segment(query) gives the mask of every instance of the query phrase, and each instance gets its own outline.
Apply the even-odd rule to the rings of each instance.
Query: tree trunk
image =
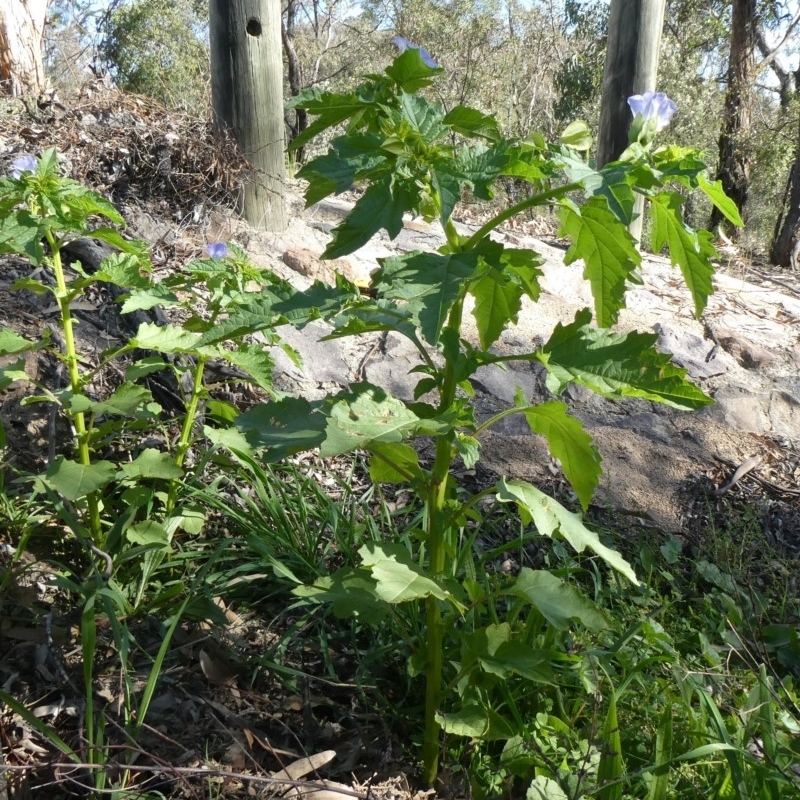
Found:
[[[777,266],[797,272],[800,267],[800,139],[796,156],[789,175],[781,213],[776,223],[775,234],[770,255],[772,263]]]
[[[735,203],[743,219],[746,219],[746,204],[749,191],[750,175],[750,161],[746,139],[751,129],[752,103],[751,97],[755,78],[755,52],[757,43],[756,26],[756,0],[734,0],[732,14],[731,41],[728,72],[728,81],[722,127],[719,139],[719,165],[717,175],[725,191]],[[729,233],[735,237],[738,230],[723,222],[724,217],[715,206],[711,214],[710,228],[724,223]]]
[[[597,153],[597,162],[599,167],[618,158],[628,145],[628,132],[633,118],[626,100],[632,95],[655,90],[660,42],[665,10],[665,0],[611,0],[606,61],[604,71]],[[641,238],[643,202],[638,197],[634,213],[638,215],[630,224],[631,232],[637,240]]]
[[[0,10],[0,93],[14,96],[37,95],[46,89],[42,54],[42,43],[48,0],[3,0]]]
[[[303,88],[303,82],[302,67],[296,51],[294,43],[296,8],[294,0],[289,0],[286,12],[286,21],[281,30],[283,47],[287,62],[287,74],[290,92],[293,97],[297,96]],[[291,116],[287,113],[286,120],[290,130],[290,138],[293,139],[303,132],[308,126],[308,115],[306,109],[296,108]],[[304,161],[304,147],[295,151],[295,157],[300,164]]]
[[[218,130],[229,129],[253,169],[241,196],[241,210],[248,223],[260,229],[276,232],[286,228],[287,218],[284,191],[285,186],[283,76],[281,41],[281,0],[210,0],[210,42],[214,120]]]

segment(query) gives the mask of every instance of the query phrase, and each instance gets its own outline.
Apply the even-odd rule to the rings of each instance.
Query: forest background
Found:
[[[506,135],[524,137],[537,129],[551,138],[577,117],[586,120],[595,132],[598,126],[609,7],[603,0],[406,0],[353,2],[349,0],[291,0],[283,5],[282,32],[286,99],[311,86],[339,92],[354,85],[360,75],[378,71],[393,48],[389,41],[394,33],[425,46],[446,70],[446,78],[435,87],[445,110],[464,103],[494,113]],[[667,5],[660,51],[657,88],[672,97],[680,110],[670,129],[673,142],[701,149],[710,165],[730,158],[747,185],[741,197],[727,185],[747,221],[739,242],[749,251],[784,267],[797,269],[797,209],[800,123],[800,41],[797,36],[798,3],[781,0],[670,0]],[[91,74],[112,81],[123,89],[157,98],[170,107],[211,115],[207,4],[198,0],[116,2],[108,3],[55,0],[49,7],[45,38],[46,72],[55,90],[76,87]],[[302,110],[286,110],[287,141],[297,135],[307,124]],[[689,222],[700,227],[710,221],[711,208],[688,205]],[[786,238],[787,222],[795,232]],[[324,138],[314,145],[324,149]]]

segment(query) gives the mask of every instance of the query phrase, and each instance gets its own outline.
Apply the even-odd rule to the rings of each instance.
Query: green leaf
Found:
[[[415,48],[409,48],[396,58],[392,65],[386,68],[385,73],[396,83],[398,88],[408,93],[414,93],[432,83],[432,77],[444,72],[443,68],[431,68],[423,61],[420,51]]]
[[[328,423],[326,416],[320,413],[320,403],[310,403],[304,399],[287,397],[277,401],[259,404],[237,417],[235,425],[238,430],[244,433],[251,447],[268,449],[269,460],[277,460],[296,453],[319,446],[325,438],[325,429]]]
[[[288,285],[263,290],[251,300],[244,303],[226,319],[221,319],[197,341],[200,346],[212,344],[249,334],[272,329],[284,324],[302,327],[315,319],[326,318],[337,313],[350,301],[360,298],[357,288],[337,275],[337,286],[330,286],[318,281],[301,293]]]
[[[349,119],[365,109],[369,105],[355,93],[341,94],[321,92],[317,89],[310,89],[302,92],[286,105],[307,109],[310,114],[318,117],[305,130],[292,140],[289,149],[296,150],[305,145],[323,131]]]
[[[547,570],[533,570],[527,567],[521,569],[520,573],[513,585],[508,589],[507,593],[525,600],[533,605],[551,625],[560,630],[568,630],[575,619],[590,630],[601,630],[607,628],[608,624],[596,604],[573,586],[565,583]]]
[[[447,254],[414,252],[400,256],[394,256],[380,260],[381,268],[373,277],[373,282],[382,289],[385,298],[405,301],[414,321],[427,341],[433,344],[437,343],[452,306],[456,299],[464,294],[467,282],[475,273],[478,262],[478,255],[474,250],[465,253]]]
[[[390,169],[390,164],[383,146],[383,137],[373,133],[364,132],[336,138],[331,143],[328,153],[311,160],[298,172],[298,177],[309,182],[305,195],[307,207],[334,193],[338,194],[350,188],[358,181],[368,176],[375,177],[381,168]]]
[[[557,782],[551,778],[544,775],[537,775],[527,790],[526,796],[526,800],[569,800],[568,796]]]
[[[559,503],[530,484],[523,481],[502,479],[498,483],[497,499],[503,502],[516,502],[525,522],[532,521],[541,535],[553,537],[557,532],[579,553],[588,548],[637,586],[639,582],[631,566],[620,554],[601,543],[597,535],[585,527],[579,515],[568,511]]]
[[[536,356],[548,369],[547,387],[558,395],[569,382],[577,382],[604,396],[625,396],[640,397],[664,403],[677,408],[696,409],[714,402],[685,377],[687,371],[672,364],[669,355],[660,353],[655,349],[656,335],[633,332],[625,334],[594,328],[590,325],[591,313],[585,309],[576,314],[575,321],[566,326],[557,325],[550,339]]]
[[[595,312],[599,326],[609,326],[616,322],[620,309],[624,307],[624,295],[627,281],[641,283],[635,272],[641,262],[641,257],[636,248],[636,243],[624,224],[609,211],[606,199],[601,197],[591,197],[581,208],[567,199],[562,200],[559,215],[563,223],[558,235],[568,237],[573,241],[564,258],[565,264],[570,264],[579,259],[583,259],[585,266],[584,277],[590,281],[595,302]]]
[[[580,152],[590,151],[593,142],[590,129],[586,122],[582,120],[576,120],[568,125],[566,129],[562,132],[560,139],[563,144],[571,148]]]
[[[448,734],[467,737],[473,739],[483,739],[489,731],[489,720],[486,707],[475,703],[464,704],[457,712],[449,712],[445,715],[440,712],[436,714],[436,721],[444,732]]]
[[[442,123],[443,119],[441,105],[432,103],[423,97],[404,93],[400,95],[400,112],[402,116],[422,138],[428,142],[433,142],[446,132]]]
[[[377,594],[375,581],[368,571],[364,569],[344,568],[336,571],[332,576],[326,576],[317,580],[312,586],[298,586],[291,591],[295,596],[319,603],[330,604],[336,617],[345,618],[356,616],[373,625],[378,625],[385,619],[389,612],[387,605]]]
[[[648,793],[647,800],[669,800],[669,780],[672,757],[673,727],[673,710],[670,703],[665,708],[661,718],[657,732],[654,764],[653,779]]]
[[[131,253],[115,253],[103,259],[98,270],[94,275],[94,279],[107,282],[129,289],[140,289],[153,288],[149,276],[142,274],[143,268],[150,267],[139,255]]]
[[[153,448],[146,448],[131,462],[121,464],[119,477],[131,479],[147,479],[178,480],[183,477],[183,469],[176,463],[174,458],[167,453],[159,451]]]
[[[139,328],[135,339],[131,340],[131,344],[142,349],[151,350],[164,353],[183,353],[195,351],[201,338],[200,334],[188,331],[177,325],[168,325],[160,326],[153,323],[142,323]]]
[[[132,544],[152,547],[158,546],[162,549],[168,549],[170,538],[168,531],[158,522],[150,520],[135,523],[128,528],[125,532],[126,539]]]
[[[584,510],[588,507],[602,472],[600,454],[594,446],[592,439],[578,419],[569,415],[567,405],[559,401],[552,401],[525,408],[524,414],[532,431],[545,437],[552,455],[559,460],[564,474],[575,491]]]
[[[6,215],[0,215],[0,253],[15,253],[27,257],[36,267],[42,263],[44,256],[44,252],[41,241],[44,234],[44,224],[27,209],[18,209]]]
[[[273,391],[273,375],[275,363],[271,356],[262,344],[256,343],[250,344],[242,343],[234,350],[230,350],[224,347],[217,348],[218,357],[227,361],[246,373],[259,387],[270,393]]]
[[[30,379],[25,370],[26,363],[24,357],[4,367],[0,367],[0,391],[17,381],[29,381]]]
[[[437,581],[426,575],[420,567],[412,561],[411,555],[405,547],[399,544],[370,542],[361,547],[358,552],[362,559],[365,568],[369,569],[376,584],[376,593],[383,601],[393,604],[417,600],[432,596],[440,600],[455,600],[449,591],[441,586]]]
[[[356,449],[370,446],[373,442],[384,443],[400,442],[418,431],[422,421],[399,400],[387,395],[383,389],[365,384],[356,387],[356,393],[334,401],[328,417],[324,440],[320,448],[320,454],[324,457],[341,454]]]
[[[363,300],[357,305],[352,306],[337,316],[334,320],[335,330],[324,338],[329,339],[341,338],[347,336],[359,335],[363,333],[381,331],[394,331],[416,342],[416,325],[413,319],[411,312],[405,304],[385,299],[381,299],[377,301]]]
[[[133,382],[152,374],[159,372],[167,368],[167,364],[160,356],[147,356],[132,364],[125,372],[125,380],[129,382]]]
[[[601,756],[598,768],[597,782],[598,786],[596,793],[597,800],[618,800],[622,799],[623,783],[619,780],[623,775],[623,768],[622,747],[619,726],[617,717],[616,692],[612,689],[610,696],[609,708],[605,721],[602,733]]]
[[[717,209],[734,225],[741,227],[745,226],[739,211],[733,200],[724,191],[721,180],[710,182],[704,173],[700,172],[697,176],[698,186],[712,202]]]
[[[120,385],[108,399],[91,404],[91,410],[97,414],[107,414],[119,416],[135,417],[137,413],[153,400],[152,393],[146,388],[126,382]]]
[[[90,465],[85,465],[59,456],[50,466],[44,475],[39,477],[44,485],[57,492],[67,499],[73,502],[92,493],[97,491],[112,481],[117,473],[116,465],[108,461],[99,461]]]
[[[492,115],[485,114],[476,109],[459,105],[448,112],[442,121],[454,131],[465,136],[477,136],[496,143],[502,138],[496,118]]]
[[[480,442],[475,438],[462,433],[456,430],[454,445],[458,454],[462,459],[466,468],[471,469],[476,465],[479,460],[480,454]]]
[[[372,454],[369,466],[370,477],[376,483],[411,483],[423,475],[416,450],[409,445],[401,443],[370,442],[369,449]]]
[[[41,343],[36,341],[32,341],[18,334],[10,328],[4,327],[0,329],[0,355],[4,355],[22,353],[39,347]]]
[[[470,285],[470,293],[475,297],[475,305],[473,311],[481,346],[484,350],[488,350],[497,340],[509,324],[516,324],[521,306],[522,288],[503,273],[490,268],[477,280]]]
[[[530,681],[542,683],[550,683],[554,677],[549,663],[553,655],[550,651],[534,649],[519,638],[513,638],[510,625],[506,623],[490,625],[465,637],[462,644],[462,665],[475,660],[484,672],[506,679],[515,673]]]
[[[345,220],[332,231],[332,240],[324,252],[322,258],[333,259],[348,255],[368,243],[379,230],[385,229],[391,239],[396,238],[403,226],[403,214],[414,207],[415,195],[402,183],[394,183],[388,178],[371,184],[357,202]]]
[[[710,260],[718,255],[712,243],[712,235],[707,231],[694,231],[683,222],[681,207],[685,200],[677,191],[659,193],[651,200],[651,211],[653,219],[652,240],[654,251],[658,252],[667,244],[671,262],[680,267],[685,281],[693,297],[696,315],[699,318],[706,306],[708,298],[713,291],[712,278],[715,270]]]
[[[173,293],[161,287],[156,286],[146,290],[138,290],[131,293],[123,302],[121,306],[121,313],[125,314],[140,310],[148,310],[155,307],[169,308],[183,305],[177,296]]]

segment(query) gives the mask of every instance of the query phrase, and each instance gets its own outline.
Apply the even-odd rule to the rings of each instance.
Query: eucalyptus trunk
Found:
[[[734,0],[732,10],[731,42],[728,71],[728,84],[719,143],[719,162],[717,179],[722,181],[723,190],[735,203],[742,217],[746,220],[745,209],[749,193],[751,164],[747,139],[750,133],[752,116],[752,95],[755,77],[755,54],[757,42],[756,17],[756,0]],[[715,207],[712,211],[710,224],[712,228],[724,222],[723,216]],[[738,229],[726,224],[729,234],[736,235]]]

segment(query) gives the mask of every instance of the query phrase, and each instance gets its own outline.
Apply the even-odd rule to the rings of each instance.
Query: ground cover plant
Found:
[[[543,364],[554,397],[572,380],[608,396],[633,396],[695,409],[710,401],[654,348],[653,335],[610,331],[641,258],[627,232],[636,191],[654,204],[654,239],[669,248],[700,312],[710,290],[712,248],[708,235],[685,227],[680,212],[684,191],[698,187],[735,220],[735,215],[694,152],[654,143],[672,108],[662,95],[636,98],[631,148],[600,172],[592,166],[586,128],[572,125],[559,142],[505,140],[491,117],[461,106],[446,114],[423,93],[440,72],[429,56],[408,45],[392,66],[347,95],[310,92],[299,99],[317,119],[307,136],[345,122],[329,153],[305,166],[309,202],[365,181],[366,190],[327,248],[331,258],[351,252],[383,227],[395,235],[406,211],[440,221],[448,241],[441,251],[384,259],[366,296],[345,280],[299,293],[269,273],[253,270],[239,251],[220,244],[161,283],[151,280],[144,250],[97,220],[121,221],[113,206],[59,174],[55,152],[17,162],[0,185],[0,246],[54,275],[22,280],[17,288],[51,293],[60,309],[60,341],[31,341],[3,329],[4,381],[27,380],[22,354],[47,347],[67,366],[68,387],[39,386],[34,400],[57,405],[74,430],[74,440],[35,480],[33,494],[0,495],[22,538],[44,521],[54,539],[74,538],[89,569],[66,569],[56,578],[80,609],[84,732],[76,747],[4,690],[1,697],[82,771],[80,783],[100,796],[113,789],[136,791],[134,754],[177,626],[186,616],[220,618],[210,596],[220,593],[282,607],[289,628],[269,668],[314,624],[320,636],[313,646],[333,671],[334,625],[352,635],[360,682],[372,673],[394,681],[383,708],[404,698],[408,713],[394,709],[413,755],[422,754],[424,783],[434,782],[444,752],[444,792],[539,797],[782,797],[796,789],[797,713],[791,624],[772,626],[755,645],[742,631],[744,621],[763,628],[758,601],[710,561],[702,558],[684,583],[674,573],[687,568],[679,541],[617,553],[573,509],[589,504],[602,465],[592,442],[561,401],[518,397],[515,408],[479,421],[470,402],[471,380],[479,366],[523,359]],[[270,393],[271,359],[253,333],[278,346],[276,329],[320,317],[333,323],[332,337],[387,330],[407,337],[420,353],[418,397],[406,403],[365,382],[317,403],[279,395],[243,414],[208,391],[203,379],[212,358],[225,360]],[[532,251],[508,249],[490,239],[491,231],[515,213],[553,205],[572,244],[567,259],[583,258],[596,302],[529,353],[501,356],[492,348],[522,306],[538,296],[539,257]],[[454,479],[454,464],[479,464],[480,434],[508,413],[520,413],[548,442],[575,494],[557,499],[526,482],[504,478],[471,491]],[[132,340],[104,353],[100,361],[124,364],[122,380],[102,396],[71,335],[73,301],[98,280],[125,288],[124,311],[163,307],[177,314],[169,325],[143,324]],[[413,498],[399,515],[378,494],[354,498],[349,475],[339,482],[340,504],[282,460],[312,447],[327,456],[366,451],[370,479]],[[108,711],[95,703],[98,621],[107,619],[122,668],[124,749],[111,742]],[[527,182],[530,196],[474,232],[459,233],[451,216],[464,191],[484,199],[504,176]],[[165,616],[164,634],[140,686],[129,675],[136,615]],[[108,241],[121,250],[92,274],[79,264],[66,271],[61,256],[67,242],[82,235]],[[164,414],[142,380],[167,371],[184,402],[174,418]],[[676,586],[690,584],[708,605],[696,612]],[[749,653],[781,653],[780,671],[770,671]],[[431,459],[411,445],[417,437],[431,442]],[[468,341],[463,326],[470,313],[479,339]],[[407,657],[407,675],[390,673],[400,657]],[[726,654],[747,666],[739,673],[724,664]],[[412,701],[424,681],[424,702]],[[741,633],[726,638],[730,621]]]

